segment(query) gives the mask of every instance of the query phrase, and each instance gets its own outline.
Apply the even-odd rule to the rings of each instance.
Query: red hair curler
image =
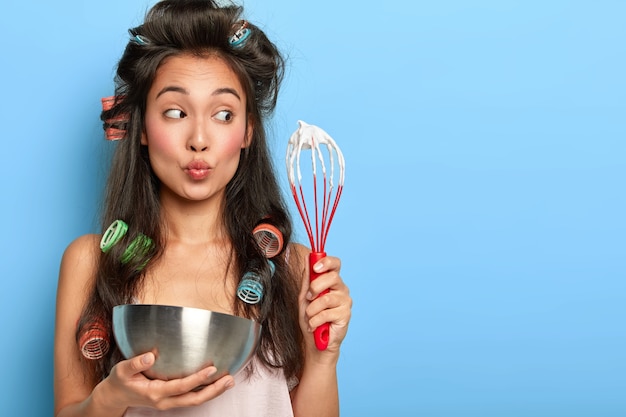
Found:
[[[110,346],[109,335],[104,325],[101,320],[95,320],[87,325],[85,330],[79,339],[79,345],[81,352],[86,359],[93,360],[101,359],[108,351]]]
[[[128,115],[122,115],[120,116],[105,120],[105,138],[108,140],[119,140],[124,138],[126,134],[126,129],[120,127],[125,125],[128,121]],[[101,98],[102,108],[104,111],[108,111],[112,109],[119,97],[115,96]]]

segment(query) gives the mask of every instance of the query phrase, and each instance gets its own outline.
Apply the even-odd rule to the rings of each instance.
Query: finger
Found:
[[[332,299],[332,295],[328,294],[321,297],[309,306],[306,311],[308,320],[307,322],[310,329],[314,329],[324,323],[344,325],[348,323],[351,315],[351,299],[337,301]]]
[[[325,309],[314,315],[310,316],[309,320],[311,327],[316,327],[324,323],[328,323],[342,325],[347,325],[351,317],[351,310],[349,305],[342,304],[336,307],[330,308]]]
[[[234,387],[235,383],[234,379],[231,375],[227,375],[208,385],[198,392],[197,396],[202,400],[202,402],[206,401],[224,393],[226,391]]]
[[[351,314],[349,310],[341,308],[336,309],[325,310],[321,313],[311,318],[309,324],[312,331],[325,323],[330,323],[331,335],[338,335],[340,339],[343,339],[347,330]]]
[[[123,378],[125,377],[128,378],[145,371],[151,368],[155,361],[155,355],[151,352],[139,355],[127,360],[121,361],[116,365],[118,375]]]
[[[326,256],[318,261],[313,267],[314,272],[318,273],[318,274],[334,270],[339,271],[341,267],[341,262],[339,258],[334,257],[330,256]]]
[[[195,373],[182,378],[165,381],[164,389],[163,393],[168,396],[176,396],[187,393],[200,387],[210,384],[215,377],[217,370],[216,366],[210,366]]]
[[[234,377],[227,375],[210,384],[203,386],[196,386],[190,390],[175,396],[171,396],[163,400],[160,405],[163,409],[168,409],[176,407],[185,407],[199,405],[217,397],[225,392],[225,391],[234,387]]]
[[[322,293],[309,302],[305,309],[305,313],[310,317],[318,314],[325,310],[339,308],[343,306],[350,310],[352,306],[352,299],[348,287],[341,283],[338,285],[333,286],[327,291]]]
[[[310,283],[307,293],[307,299],[311,301],[317,298],[321,294],[328,290],[333,291],[347,291],[347,287],[343,282],[339,274],[335,271],[331,271],[319,276],[319,277]]]

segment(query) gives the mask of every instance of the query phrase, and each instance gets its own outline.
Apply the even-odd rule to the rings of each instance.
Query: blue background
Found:
[[[289,57],[289,69],[271,131],[278,169],[285,185],[283,162],[286,142],[298,119],[324,127],[341,145],[347,161],[345,189],[326,249],[343,259],[343,274],[354,298],[353,317],[339,367],[343,416],[626,416],[626,144],[626,1],[575,1],[328,1],[245,1],[248,19],[261,26]],[[0,415],[39,416],[52,414],[52,350],[56,284],[59,261],[65,246],[80,233],[97,232],[97,217],[109,146],[102,138],[99,98],[113,93],[113,69],[127,40],[126,29],[139,24],[150,0],[67,1],[38,1],[6,3],[0,15],[2,86],[0,121],[2,128],[2,236],[0,243],[2,341],[0,348],[4,384]]]

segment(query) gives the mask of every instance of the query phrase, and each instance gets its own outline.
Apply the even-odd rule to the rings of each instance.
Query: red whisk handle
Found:
[[[316,346],[318,350],[324,350],[328,347],[330,328],[330,323],[324,323],[314,330],[314,338]],[[310,281],[312,281],[319,277],[320,274],[314,272],[313,267],[318,261],[326,256],[326,252],[313,252],[309,254],[309,261]],[[317,296],[319,297],[329,292],[326,290],[321,293]]]

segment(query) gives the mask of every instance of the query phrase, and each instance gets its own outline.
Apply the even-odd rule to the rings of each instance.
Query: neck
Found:
[[[224,205],[224,199],[214,199],[198,202],[169,197],[161,194],[162,214],[164,223],[166,226],[166,237],[168,241],[177,241],[182,243],[197,244],[205,244],[210,242],[221,241],[227,238],[227,235],[223,219]]]

